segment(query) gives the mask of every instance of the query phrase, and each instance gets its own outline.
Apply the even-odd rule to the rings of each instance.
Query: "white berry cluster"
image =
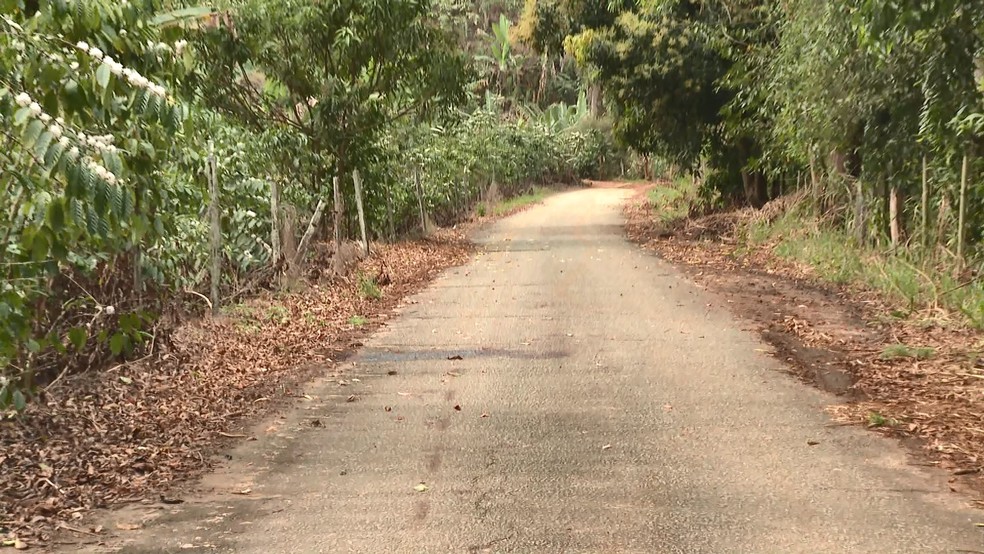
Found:
[[[68,147],[71,141],[65,134],[65,122],[61,117],[53,118],[26,92],[21,92],[15,96],[15,102],[23,108],[29,109],[32,117],[47,125],[47,130],[58,142],[63,148]],[[80,144],[107,153],[115,153],[118,149],[112,144],[114,137],[110,135],[96,135],[88,136],[84,133],[80,132],[75,135]],[[119,178],[99,162],[87,155],[83,160],[89,169],[109,184],[115,184],[119,182]],[[67,153],[73,159],[78,158],[80,151],[78,146],[72,146]]]
[[[103,53],[98,47],[92,46],[82,40],[75,45],[79,50],[87,53],[90,57],[107,65],[113,74],[119,76],[123,76],[131,85],[139,88],[143,88],[155,95],[162,98],[166,98],[167,94],[164,87],[151,81],[133,69],[125,67],[110,56]]]

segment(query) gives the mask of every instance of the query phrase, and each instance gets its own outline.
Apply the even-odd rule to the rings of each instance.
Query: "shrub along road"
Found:
[[[324,378],[307,389],[312,401],[283,418],[255,428],[257,438],[230,452],[232,460],[176,505],[132,508],[109,515],[108,529],[123,529],[120,545],[125,552],[474,552],[887,553],[974,552],[984,550],[984,539],[974,523],[984,518],[947,490],[945,475],[907,464],[906,452],[896,443],[859,429],[831,426],[822,408],[837,399],[790,378],[754,334],[740,329],[719,298],[699,290],[673,269],[624,240],[620,209],[628,190],[594,188],[556,195],[540,206],[495,224],[478,238],[486,250],[468,265],[449,271],[416,297],[348,363],[343,377]]]

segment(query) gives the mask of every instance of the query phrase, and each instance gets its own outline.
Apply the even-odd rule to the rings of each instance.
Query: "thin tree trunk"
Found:
[[[309,243],[317,228],[317,224],[321,217],[326,203],[324,199],[320,199],[306,229],[299,243],[291,265],[296,268],[299,267]]]
[[[901,237],[900,222],[900,194],[897,186],[892,185],[889,193],[890,229],[890,233],[892,245],[895,249],[899,246]]]
[[[340,177],[336,175],[333,179],[333,192],[334,208],[333,225],[334,249],[333,262],[336,270],[340,270],[340,261],[342,241],[343,197],[340,184]]]
[[[958,204],[957,246],[956,254],[958,270],[962,269],[964,261],[964,252],[966,213],[966,201],[969,177],[970,155],[964,154],[961,173],[961,183]]]
[[[419,170],[414,170],[414,182],[415,190],[418,202],[419,213],[421,232],[427,234],[426,215],[424,204],[421,182],[421,178]]]
[[[369,244],[363,202],[363,192],[361,174],[356,169],[353,173],[353,179],[356,195],[355,197],[359,221],[361,237],[363,244],[363,252],[365,256],[369,256]]]
[[[591,118],[598,118],[600,115],[600,104],[601,90],[600,85],[596,83],[592,83],[589,87],[589,107]]]
[[[856,240],[860,243],[864,243],[865,233],[865,214],[864,205],[863,186],[861,180],[856,180],[854,231]]]
[[[818,218],[822,216],[824,212],[823,200],[821,196],[820,186],[816,166],[815,153],[811,150],[809,165],[811,188],[814,204]]]
[[[921,223],[920,234],[924,249],[929,246],[928,222],[929,218],[929,196],[928,171],[928,164],[927,157],[924,155],[922,159],[922,185],[921,208]]]
[[[387,225],[387,235],[390,242],[395,242],[396,238],[394,215],[392,200],[392,189],[387,185],[386,192]]]
[[[210,205],[211,257],[211,279],[210,296],[212,315],[218,315],[220,302],[219,293],[219,288],[221,276],[221,226],[219,206],[219,190],[216,172],[216,163],[214,151],[214,145],[210,140],[207,164],[207,171],[210,195]]]
[[[281,233],[279,187],[276,179],[272,179],[270,185],[271,221],[271,238],[272,260],[272,265],[277,266],[281,259],[282,254],[281,249]]]

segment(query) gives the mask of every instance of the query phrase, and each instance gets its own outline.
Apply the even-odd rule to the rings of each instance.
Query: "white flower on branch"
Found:
[[[42,122],[46,124],[50,122],[52,118],[49,114],[45,113],[41,113],[38,117]]]
[[[74,60],[70,65],[70,69],[74,71],[77,70],[78,70],[79,66],[78,62],[74,62]]]
[[[76,44],[76,47],[80,50],[88,52],[90,48],[90,46],[85,41],[81,41]]]
[[[52,125],[48,129],[49,133],[55,138],[57,139],[62,137],[63,130],[61,126],[60,127],[57,123]]]
[[[32,102],[29,106],[30,112],[35,118],[39,116],[44,112],[40,106],[37,102]]]
[[[73,159],[78,157],[79,153],[79,148],[76,146],[74,146],[70,149],[69,154]]]
[[[25,91],[15,96],[15,101],[19,106],[24,107],[28,107],[32,102],[32,98]]]
[[[59,140],[59,144],[63,147],[67,147],[70,142],[69,138],[66,136],[61,136]]]
[[[103,53],[100,49],[96,47],[92,47],[88,52],[90,56],[96,59],[96,60],[100,60],[102,59],[104,54]]]

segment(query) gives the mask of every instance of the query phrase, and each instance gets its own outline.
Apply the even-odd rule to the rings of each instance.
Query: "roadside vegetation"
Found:
[[[778,253],[817,266],[821,274],[837,282],[862,281],[913,307],[948,309],[976,326],[984,325],[981,281],[984,270],[984,94],[977,68],[984,57],[984,13],[972,1],[888,2],[857,0],[837,3],[802,0],[609,2],[604,6],[548,0],[528,0],[521,28],[541,52],[568,51],[588,73],[594,93],[604,99],[618,139],[658,166],[694,176],[693,185],[677,182],[674,191],[653,191],[662,219],[745,206],[760,208],[770,200],[796,193],[799,199],[744,233],[752,242],[773,241]],[[680,194],[685,188],[694,202],[684,211]]]
[[[545,58],[528,46],[517,29],[523,0],[342,0],[337,2],[234,0],[200,3],[181,0],[14,0],[0,3],[0,179],[0,453],[0,537],[5,542],[44,539],[57,524],[82,529],[85,511],[158,490],[207,466],[209,452],[240,420],[263,413],[296,393],[313,364],[329,365],[348,343],[439,270],[464,261],[469,250],[461,233],[447,230],[483,209],[496,216],[544,198],[547,188],[612,176],[635,164],[632,152],[614,140],[611,123],[594,103],[582,69],[561,51]]]

